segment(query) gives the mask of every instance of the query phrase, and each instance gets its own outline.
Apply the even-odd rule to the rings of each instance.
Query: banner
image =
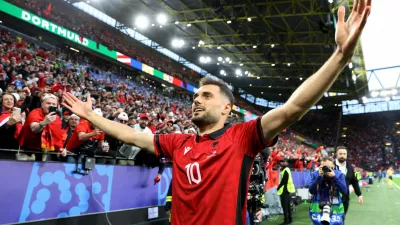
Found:
[[[80,38],[80,35],[74,32],[64,28],[58,25],[27,11],[20,8],[3,0],[0,0],[0,11],[1,11],[36,26],[49,32],[59,36],[65,39],[67,39],[73,42],[81,45],[89,49],[109,57],[117,60],[117,54],[115,50],[110,50],[106,47],[100,44],[99,44],[97,49],[97,43],[91,40],[84,37]]]
[[[45,163],[12,161],[0,161],[0,182],[4,185],[0,185],[0,224],[4,224],[81,215],[91,213],[127,209],[165,204],[165,200],[172,176],[170,168],[166,168],[160,182],[155,186],[153,179],[157,174],[158,168],[151,169],[144,167],[104,165],[96,165],[89,175],[84,176],[74,173],[75,164],[49,162]]]

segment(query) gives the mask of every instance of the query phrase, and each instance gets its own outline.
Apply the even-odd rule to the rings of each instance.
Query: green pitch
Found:
[[[364,186],[362,190],[364,198],[364,204],[359,206],[357,196],[352,193],[349,212],[346,217],[346,221],[345,225],[357,225],[361,224],[372,225],[399,225],[400,205],[400,178],[398,178],[393,181],[399,186],[393,185],[393,189],[388,189],[387,182],[378,186],[376,182],[367,190]],[[292,225],[310,225],[311,223],[308,213],[308,204],[303,204],[298,206],[296,212],[292,214],[293,221]],[[268,221],[264,221],[261,225],[277,225],[283,222],[283,216],[277,216]]]

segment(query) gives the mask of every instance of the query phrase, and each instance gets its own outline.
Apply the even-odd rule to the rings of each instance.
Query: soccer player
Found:
[[[309,78],[298,88],[284,105],[271,111],[255,120],[231,126],[225,123],[231,110],[234,100],[233,96],[227,85],[223,81],[206,77],[201,80],[199,88],[193,97],[192,112],[192,121],[199,129],[199,135],[176,134],[158,135],[138,132],[126,125],[111,121],[96,115],[92,110],[90,95],[84,103],[69,93],[64,93],[65,106],[80,117],[88,120],[106,133],[130,145],[135,145],[142,149],[146,149],[160,157],[166,157],[173,161],[173,185],[172,225],[185,224],[195,225],[212,224],[245,224],[246,212],[246,197],[248,190],[249,176],[254,157],[264,148],[275,144],[277,135],[285,128],[302,118],[321,98],[334,82],[343,68],[350,62],[362,31],[365,25],[371,9],[371,0],[355,0],[353,9],[347,21],[345,21],[345,9],[342,5],[338,11],[338,21],[336,35],[337,48],[330,59],[313,75]]]
[[[389,189],[393,189],[393,169],[394,168],[390,167],[389,168],[387,171],[388,181],[388,185]]]

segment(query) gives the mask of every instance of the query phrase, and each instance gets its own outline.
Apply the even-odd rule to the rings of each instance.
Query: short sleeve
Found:
[[[277,136],[271,140],[265,140],[262,129],[261,122],[261,117],[258,117],[257,119],[247,122],[235,125],[231,128],[230,134],[232,138],[235,143],[240,143],[241,147],[240,148],[244,153],[249,156],[254,157],[262,150],[268,147],[274,146],[277,142],[279,136]]]
[[[36,111],[31,111],[33,112],[29,113],[27,118],[26,121],[30,126],[32,124],[30,123],[36,122],[38,123],[42,121],[43,120],[41,116],[40,115],[40,111],[38,110],[34,110]]]
[[[157,157],[164,158],[168,158],[173,160],[173,152],[176,150],[180,149],[180,148],[191,136],[183,134],[157,134],[155,135],[154,136],[154,147]]]
[[[76,132],[79,134],[81,132],[88,133],[87,127],[85,123],[81,122],[81,124],[80,122],[76,128]]]

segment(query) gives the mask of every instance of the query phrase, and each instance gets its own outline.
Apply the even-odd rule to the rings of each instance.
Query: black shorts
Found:
[[[388,179],[393,180],[393,177],[391,176],[388,177],[390,178]]]

